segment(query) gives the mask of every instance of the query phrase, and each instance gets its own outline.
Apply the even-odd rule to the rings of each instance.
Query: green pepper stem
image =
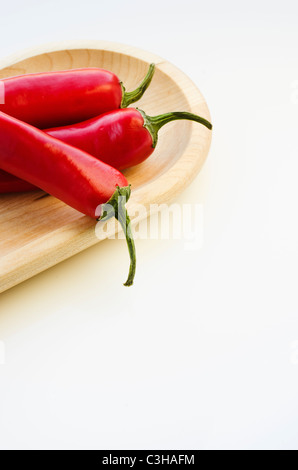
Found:
[[[140,112],[143,117],[144,121],[144,126],[150,133],[152,137],[152,144],[154,148],[157,144],[158,136],[158,130],[166,124],[172,121],[177,120],[189,120],[197,122],[205,126],[209,129],[212,130],[212,125],[209,121],[204,118],[194,114],[187,112],[171,112],[153,117],[146,115],[146,113],[138,108],[135,108]]]
[[[102,215],[97,219],[101,221],[105,221],[109,219],[114,216],[119,222],[123,230],[125,235],[129,253],[130,257],[130,265],[128,277],[124,285],[127,286],[132,286],[135,275],[136,267],[136,254],[135,245],[131,228],[131,224],[129,216],[126,209],[125,205],[129,198],[131,193],[130,185],[125,187],[121,187],[121,189],[118,185],[116,190],[111,197],[108,202],[102,205]]]
[[[126,92],[123,84],[121,81],[120,83],[122,90],[122,95],[121,108],[125,108],[129,106],[131,104],[139,100],[147,89],[150,84],[154,74],[155,68],[155,64],[151,63],[153,64],[150,64],[149,69],[144,79],[138,88],[130,92]]]

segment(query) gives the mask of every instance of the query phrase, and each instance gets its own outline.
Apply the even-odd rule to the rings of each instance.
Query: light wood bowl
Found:
[[[99,241],[95,233],[96,221],[78,212],[51,196],[41,197],[44,193],[38,190],[30,193],[0,195],[1,238],[0,243],[0,292],[5,290],[77,253]],[[122,80],[128,91],[135,88],[144,77],[151,62],[156,64],[155,75],[149,88],[143,97],[136,105],[150,115],[156,115],[171,111],[189,111],[202,116],[210,120],[208,108],[201,93],[189,78],[172,64],[153,54],[129,46],[101,41],[82,41],[45,46],[7,59],[0,64],[0,78],[35,72],[52,71],[86,67],[100,67],[113,71]],[[133,214],[140,203],[148,208],[152,204],[169,203],[190,183],[200,170],[207,156],[211,140],[211,132],[201,125],[187,121],[176,121],[165,126],[159,133],[159,139],[156,149],[147,161],[124,172],[132,187],[132,196],[126,207]],[[136,212],[133,224],[146,215]],[[112,235],[108,230],[106,236]]]

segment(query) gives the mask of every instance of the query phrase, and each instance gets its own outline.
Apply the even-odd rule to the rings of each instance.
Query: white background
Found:
[[[134,288],[122,287],[128,264],[125,241],[106,241],[0,295],[0,349],[4,364],[0,364],[0,448],[179,449],[298,448],[298,302],[297,298],[298,244],[297,204],[298,200],[298,29],[297,1],[236,1],[154,0],[98,1],[54,0],[46,2],[35,0],[5,2],[1,0],[0,29],[0,57],[50,41],[78,39],[100,39],[121,42],[156,53],[178,66],[198,85],[209,105],[214,126],[212,148],[202,172],[175,202],[204,205],[204,245],[200,251],[186,251],[184,240],[137,240],[138,268]]]

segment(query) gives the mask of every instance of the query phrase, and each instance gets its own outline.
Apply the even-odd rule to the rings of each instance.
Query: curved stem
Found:
[[[102,214],[97,220],[105,221],[109,219],[114,216],[119,222],[123,230],[126,237],[126,240],[130,257],[130,265],[128,277],[124,285],[127,286],[132,286],[135,275],[136,267],[136,254],[135,245],[132,233],[130,219],[126,209],[125,205],[129,198],[131,193],[130,185],[125,187],[121,187],[121,189],[118,185],[116,190],[108,202],[102,205]]]
[[[121,81],[120,83],[122,90],[122,95],[121,108],[125,108],[129,106],[131,104],[139,100],[147,89],[150,84],[154,74],[155,68],[155,64],[151,63],[153,64],[150,64],[149,69],[144,79],[138,88],[130,92],[126,92],[123,84]]]
[[[143,117],[144,121],[144,126],[150,133],[152,137],[153,147],[155,147],[157,143],[158,135],[158,130],[166,124],[172,121],[177,120],[189,120],[197,122],[203,125],[209,129],[212,130],[212,125],[209,121],[204,118],[189,112],[171,112],[153,117],[146,115],[146,113],[138,108],[137,108]]]
[[[135,275],[136,267],[136,260],[135,245],[131,229],[131,223],[126,209],[124,208],[118,211],[118,215],[116,217],[120,224],[126,236],[126,240],[130,257],[131,262],[130,263],[128,278],[124,284],[124,286],[132,286]]]

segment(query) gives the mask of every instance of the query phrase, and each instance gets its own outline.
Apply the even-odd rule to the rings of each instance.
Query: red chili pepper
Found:
[[[155,66],[151,63],[148,73],[139,87],[131,92],[126,92],[123,85],[114,73],[100,68],[88,68],[45,73],[31,74],[3,79],[5,103],[0,105],[0,111],[42,129],[50,127],[67,125],[91,118],[114,109],[123,108],[140,99],[150,83],[154,73]]]
[[[13,174],[41,188],[81,212],[94,218],[106,219],[114,215],[119,221],[125,233],[131,261],[128,278],[125,285],[131,285],[134,277],[136,263],[134,242],[132,237],[129,218],[124,205],[130,196],[130,187],[125,177],[116,169],[96,159],[83,151],[58,140],[37,129],[32,126],[0,112],[0,168]]]
[[[19,178],[5,171],[0,169],[0,193],[24,192],[40,189],[26,181]]]
[[[202,124],[211,129],[212,125],[205,119],[193,114],[186,112],[173,112],[153,117],[147,116],[143,111],[132,108],[127,108],[113,111],[81,123],[64,127],[49,129],[45,131],[52,136],[73,146],[81,149],[120,170],[136,165],[148,158],[154,150],[157,142],[158,131],[162,126],[171,121],[181,119],[193,120]],[[13,181],[10,175],[11,191],[24,191],[24,182],[17,180]],[[9,192],[9,186],[6,175],[2,173],[0,176],[0,192]],[[29,185],[27,190],[36,189]],[[18,181],[20,182],[20,190],[18,187]]]

